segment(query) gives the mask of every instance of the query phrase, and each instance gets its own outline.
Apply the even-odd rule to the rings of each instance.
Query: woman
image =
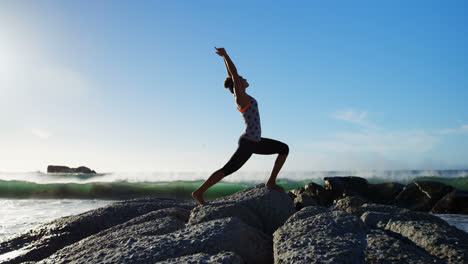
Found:
[[[288,155],[289,151],[288,145],[278,141],[261,137],[261,131],[260,120],[257,101],[246,93],[245,90],[249,85],[247,80],[238,75],[237,70],[224,48],[215,48],[216,52],[219,56],[223,57],[226,67],[229,76],[225,80],[224,85],[234,96],[236,106],[243,118],[246,125],[246,129],[239,139],[237,150],[223,168],[216,171],[196,190],[192,194],[193,198],[201,205],[205,204],[203,197],[203,193],[209,188],[225,177],[233,173],[243,166],[253,153],[266,155],[273,154],[279,154],[276,160],[270,177],[268,181],[265,185],[266,188],[272,189],[284,192],[283,188],[276,184],[276,178]]]

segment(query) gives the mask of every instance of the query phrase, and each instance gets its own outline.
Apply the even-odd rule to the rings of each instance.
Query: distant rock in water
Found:
[[[72,168],[65,166],[49,165],[47,168],[47,173],[79,173],[96,174],[96,171],[92,170],[87,167],[83,166],[81,166],[77,168]]]

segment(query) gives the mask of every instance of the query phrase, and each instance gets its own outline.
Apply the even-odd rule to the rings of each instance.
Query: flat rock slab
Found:
[[[306,207],[289,218],[284,225],[277,230],[274,234],[274,263],[363,263],[364,257],[364,250],[366,246],[366,228],[364,224],[358,217],[342,212],[331,212],[325,208],[312,206]]]
[[[188,256],[185,256],[154,263],[157,264],[177,264],[181,263],[190,264],[243,264],[245,263],[241,257],[237,254],[233,252],[224,252],[214,255],[204,253],[200,253]]]
[[[55,252],[82,239],[98,233],[101,231],[125,222],[131,219],[155,210],[172,207],[179,207],[187,209],[192,209],[196,203],[166,199],[145,198],[113,203],[107,206],[86,212],[82,214],[60,218],[48,223],[42,224],[37,228],[16,236],[1,243],[0,248],[0,254],[4,254],[13,251],[21,249],[22,254],[11,259],[6,263],[19,263],[29,261],[39,261],[51,255]]]

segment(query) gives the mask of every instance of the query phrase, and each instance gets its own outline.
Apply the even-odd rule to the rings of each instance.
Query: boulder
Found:
[[[363,263],[364,255],[366,232],[366,228],[364,224],[358,217],[342,212],[336,211],[332,212],[323,207],[317,207],[311,206],[306,207],[289,218],[274,234],[274,263]]]
[[[366,192],[367,194],[368,183],[366,179],[359,177],[349,176],[344,177],[328,177],[324,178],[324,189],[330,191],[332,199],[340,199],[347,196],[356,196],[365,197]]]
[[[96,174],[96,172],[95,171],[88,168],[89,167],[81,166],[77,168],[72,168],[65,166],[53,165],[49,165],[47,168],[47,173],[81,173],[92,174]]]
[[[416,181],[409,184],[395,197],[394,202],[395,205],[417,211],[430,211],[438,201],[450,192],[454,190],[454,188],[450,186],[438,182],[422,181]]]
[[[310,206],[317,206],[317,203],[315,199],[314,199],[306,193],[301,193],[303,194],[298,194],[296,198],[294,200],[294,206],[296,210],[300,210],[305,207]]]
[[[272,235],[274,231],[284,223],[290,216],[296,212],[293,202],[289,196],[285,193],[265,188],[263,184],[258,185],[238,192],[232,195],[219,198],[210,202],[211,206],[215,206],[229,204],[241,205],[251,210],[260,220],[263,226],[263,232],[268,235]]]
[[[79,167],[74,169],[75,172],[78,173],[82,173],[93,174],[97,173],[95,171],[88,168],[88,167],[81,166]]]
[[[367,201],[359,197],[351,196],[349,196],[336,201],[335,207],[334,205],[333,210],[336,211],[343,211],[352,214],[360,216],[363,212],[361,209],[361,206],[366,203],[367,203]]]
[[[404,185],[399,183],[382,183],[380,184],[370,184],[369,183],[367,192],[366,197],[369,201],[376,203],[386,204],[390,204],[400,192],[404,189]]]
[[[468,192],[461,191],[457,190],[453,190],[447,194],[435,204],[431,211],[432,213],[441,214],[468,214]]]
[[[66,248],[68,257],[65,260],[62,255],[63,251],[43,261],[41,264],[50,263],[69,263],[68,260],[76,261],[72,257],[78,258],[83,254],[94,254],[83,258],[84,262],[80,260],[75,263],[130,263],[134,264],[145,263],[154,263],[160,261],[170,261],[177,258],[203,253],[209,255],[217,255],[222,252],[234,252],[238,255],[247,263],[272,263],[272,244],[265,234],[249,226],[238,218],[223,218],[194,225],[167,234],[147,236],[134,236],[128,237],[119,245],[104,254],[98,251],[93,253],[96,249],[90,248],[85,252],[81,252],[82,248],[74,248],[73,245]]]
[[[22,249],[22,253],[11,259],[8,263],[19,263],[29,261],[38,261],[51,255],[58,250],[66,246],[74,243],[82,239],[114,226],[121,224],[131,219],[156,210],[172,207],[178,207],[186,209],[192,209],[196,203],[167,199],[146,198],[142,199],[137,199],[114,203],[107,206],[93,210],[77,215],[60,218],[48,223],[43,224],[34,229],[18,235],[2,242],[0,249],[0,254]]]
[[[391,219],[387,224],[385,228],[387,230],[400,235],[408,239],[418,246],[422,248],[430,254],[442,260],[452,263],[468,263],[468,234],[446,223],[444,224],[426,221],[414,221]]]
[[[338,201],[337,205],[334,210],[338,210],[343,209],[348,212],[360,217],[363,222],[371,228],[383,230],[400,239],[405,239],[420,248],[424,249],[427,253],[444,261],[451,263],[468,263],[466,253],[468,249],[468,234],[448,224],[443,220],[433,215],[423,212],[418,212],[394,206],[374,204],[361,204],[362,200],[358,200],[354,197],[348,197],[342,201]]]
[[[159,210],[137,217],[119,225],[109,228],[66,247],[56,252],[40,263],[100,263],[106,262],[119,263],[125,262],[127,256],[133,254],[135,249],[134,245],[138,244],[142,244],[142,240],[146,240],[151,237],[170,233],[184,228],[189,215],[189,210],[180,208],[173,207]]]
[[[241,219],[245,223],[259,230],[264,230],[262,221],[260,219],[252,210],[247,207],[240,204],[230,203],[212,203],[202,206],[198,206],[191,211],[190,216],[188,223],[189,226],[213,220],[218,219],[229,217],[237,217]]]
[[[372,230],[366,234],[366,238],[367,246],[364,252],[365,256],[365,263],[374,264],[379,264],[383,263],[394,264],[406,263],[410,264],[431,263],[444,263],[444,262],[430,255],[426,252],[413,244],[395,238],[380,230]]]
[[[233,252],[222,252],[215,255],[212,255],[204,253],[200,253],[192,255],[175,258],[164,261],[157,262],[154,264],[177,264],[181,263],[196,264],[214,264],[212,263],[221,264],[243,264],[245,263],[241,257],[237,254]]]
[[[333,197],[331,191],[327,190],[320,185],[312,182],[311,182],[307,184],[306,183],[304,190],[304,192],[314,199],[317,203],[317,204],[322,206],[329,207],[333,204]]]

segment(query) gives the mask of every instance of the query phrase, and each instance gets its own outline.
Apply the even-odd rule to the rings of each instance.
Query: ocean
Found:
[[[34,172],[16,173],[0,172],[0,241],[15,234],[26,231],[42,223],[48,222],[57,218],[81,213],[104,206],[112,202],[120,200],[148,196],[191,200],[191,192],[195,189],[208,177],[210,173],[196,172],[152,172],[101,173],[96,175],[76,174],[49,174],[38,171]],[[405,171],[338,171],[306,172],[281,172],[277,183],[287,190],[302,187],[307,183],[312,182],[323,184],[323,177],[342,176],[358,176],[366,178],[371,183],[394,182],[406,184],[415,180],[426,180],[442,182],[461,190],[468,191],[468,170],[436,170],[430,171],[409,170]],[[214,186],[205,193],[205,199],[211,200],[221,196],[229,195],[246,188],[267,181],[269,172],[237,172]],[[468,232],[468,215],[437,215],[450,224]]]

